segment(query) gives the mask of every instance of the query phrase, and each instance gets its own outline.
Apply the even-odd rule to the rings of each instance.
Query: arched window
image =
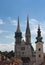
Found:
[[[41,48],[40,48],[37,50],[41,51]]]
[[[41,57],[40,53],[39,56],[40,57]]]

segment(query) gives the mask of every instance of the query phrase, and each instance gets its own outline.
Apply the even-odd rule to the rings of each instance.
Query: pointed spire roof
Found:
[[[27,15],[27,21],[26,32],[25,37],[26,35],[26,41],[27,45],[29,43],[31,43],[31,34],[29,24],[29,19]]]
[[[26,33],[30,33],[29,21],[29,17],[27,15],[27,22]]]
[[[18,23],[17,28],[17,32],[20,32],[20,26],[19,19],[19,15],[18,17]]]
[[[27,28],[29,31],[29,17],[27,15]]]

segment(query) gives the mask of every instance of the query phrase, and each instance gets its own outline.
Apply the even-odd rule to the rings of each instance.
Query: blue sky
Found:
[[[21,27],[21,31],[22,31],[24,40],[26,38],[24,36],[25,36],[25,30],[26,30],[26,20],[27,20],[27,14],[29,16],[29,25],[30,25],[30,29],[31,29],[31,40],[32,40],[32,45],[34,46],[35,49],[35,41],[37,40],[35,38],[37,36],[37,28],[38,28],[38,24],[40,24],[41,30],[42,32],[43,41],[44,41],[44,50],[45,50],[45,0],[0,0],[0,49],[1,51],[6,51],[6,50],[9,51],[13,49],[14,50],[14,43],[15,43],[14,35],[15,35],[16,27],[17,26],[17,19],[18,19],[18,15],[20,19],[20,27]],[[45,51],[44,52],[45,52]]]

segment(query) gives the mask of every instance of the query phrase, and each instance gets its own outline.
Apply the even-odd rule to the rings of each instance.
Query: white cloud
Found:
[[[23,31],[22,34],[25,35],[25,31]]]
[[[3,33],[3,30],[0,30],[0,34]]]
[[[9,39],[14,39],[14,34],[10,34],[8,35],[4,36]]]
[[[36,44],[34,42],[32,45],[34,49],[35,51],[36,49]]]
[[[41,29],[42,35],[45,35],[45,30]]]
[[[0,30],[0,34],[2,34],[4,32],[8,32],[10,31]]]
[[[0,25],[3,24],[4,24],[3,19],[0,19]]]
[[[8,17],[8,19],[12,25],[18,26],[17,25],[17,20],[13,19],[10,18],[12,17]]]
[[[14,42],[11,42],[13,43],[7,44],[0,43],[0,51],[9,51],[14,50]]]
[[[35,25],[33,24],[38,24],[38,20],[34,19],[30,19],[29,22],[29,24],[33,25],[31,24]]]
[[[11,24],[17,26],[17,21],[15,20],[11,20]]]
[[[37,34],[37,28],[33,28],[35,29],[31,30],[31,34]]]

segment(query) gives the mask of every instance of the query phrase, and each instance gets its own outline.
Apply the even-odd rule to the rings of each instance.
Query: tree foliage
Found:
[[[2,52],[0,50],[0,55],[3,56],[8,57],[9,58],[14,57],[14,53],[13,50],[9,52],[6,52],[8,51]]]

